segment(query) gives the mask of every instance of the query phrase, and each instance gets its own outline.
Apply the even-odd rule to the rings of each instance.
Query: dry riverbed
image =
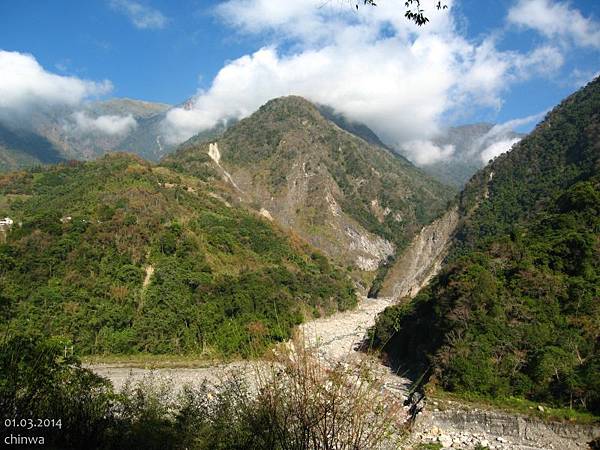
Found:
[[[355,362],[357,358],[365,357],[354,350],[364,338],[368,328],[374,324],[377,315],[387,307],[402,297],[415,294],[439,268],[439,264],[456,223],[456,211],[452,210],[429,226],[424,227],[407,248],[394,268],[391,283],[394,287],[392,296],[375,299],[361,298],[357,309],[338,313],[303,324],[299,330],[307,347],[314,347],[323,361],[329,364]],[[194,367],[193,361],[184,361],[183,367],[176,367],[179,362],[159,359],[154,365],[152,361],[133,361],[132,365],[125,361],[105,362],[99,363],[91,361],[87,366],[97,373],[110,379],[118,390],[129,377],[134,381],[151,373],[156,376],[171,379],[174,386],[179,387],[187,383],[200,383],[205,380],[221,379],[227,369],[249,371],[256,362],[237,362],[206,367]],[[384,378],[387,387],[400,395],[404,393],[409,381],[389,372],[386,367],[379,365],[376,370]]]
[[[203,382],[216,383],[233,373],[256,373],[262,363],[258,361],[237,361],[225,364],[221,363],[212,364],[208,361],[200,361],[188,359],[167,359],[159,358],[155,360],[147,359],[130,361],[118,359],[111,361],[87,361],[86,366],[98,374],[109,379],[116,389],[120,389],[127,380],[134,382],[150,375],[158,379],[167,380],[177,389],[187,384],[197,385]],[[392,303],[392,298],[370,299],[362,297],[356,309],[338,313],[328,317],[317,319],[301,325],[299,332],[303,337],[307,348],[314,348],[323,362],[330,365],[340,362],[354,363],[359,358],[368,357],[355,351],[362,341],[368,328],[373,325],[376,315]],[[410,381],[392,374],[386,367],[380,366],[377,374],[385,377],[385,383],[388,388],[403,394]]]

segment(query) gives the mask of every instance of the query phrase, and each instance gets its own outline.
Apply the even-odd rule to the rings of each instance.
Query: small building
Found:
[[[9,217],[4,217],[6,218],[0,219],[0,227],[10,227],[13,225],[14,221]]]
[[[14,222],[10,217],[6,217],[2,219],[0,219],[0,232],[2,232],[3,236],[3,241],[4,239],[4,233],[8,231],[12,226]]]

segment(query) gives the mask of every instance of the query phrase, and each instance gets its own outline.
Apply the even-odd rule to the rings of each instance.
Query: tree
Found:
[[[419,26],[425,25],[429,20],[425,15],[425,11],[421,7],[421,0],[405,0],[405,6],[407,9],[405,13],[405,17]],[[436,1],[438,2],[434,2],[434,6],[439,10],[448,8],[448,6],[440,1]],[[363,0],[363,5],[377,6],[375,0]],[[358,10],[359,8],[359,1],[355,5]]]

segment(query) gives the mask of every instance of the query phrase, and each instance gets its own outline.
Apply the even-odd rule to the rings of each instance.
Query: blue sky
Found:
[[[76,102],[101,97],[125,97],[176,104],[196,95],[192,111],[177,110],[168,118],[176,141],[228,118],[248,115],[268,98],[293,93],[304,95],[317,102],[328,103],[352,118],[366,122],[390,142],[399,143],[431,137],[439,127],[467,122],[488,121],[502,123],[513,120],[519,130],[529,130],[541,115],[600,71],[600,3],[596,0],[561,1],[555,0],[451,0],[449,12],[430,12],[431,23],[420,30],[403,18],[403,0],[380,0],[377,8],[362,8],[357,12],[344,0],[229,0],[225,1],[179,0],[86,0],[22,1],[0,1],[0,51],[31,55],[47,76],[58,76],[87,83]],[[14,75],[12,84],[3,82],[8,93],[22,88],[25,96],[36,90]],[[43,100],[46,90],[35,97]],[[0,95],[4,75],[0,74]],[[98,87],[106,80],[111,86]],[[23,98],[12,103],[34,100]]]
[[[149,2],[144,3],[157,9],[168,18],[164,28],[137,28],[128,17],[110,6],[110,2],[101,0],[72,1],[52,1],[0,2],[0,49],[31,53],[47,70],[92,79],[110,79],[114,86],[114,95],[176,104],[190,97],[197,90],[199,76],[206,83],[213,77],[226,60],[233,59],[251,51],[253,47],[238,39],[231,39],[231,30],[222,28],[211,13],[214,2],[201,1]]]

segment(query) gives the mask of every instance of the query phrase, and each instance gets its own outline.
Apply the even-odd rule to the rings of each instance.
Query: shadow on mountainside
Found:
[[[52,143],[44,137],[31,131],[23,129],[10,129],[4,126],[0,125],[0,146],[26,155],[37,160],[42,163],[49,164],[64,161],[63,157]]]

